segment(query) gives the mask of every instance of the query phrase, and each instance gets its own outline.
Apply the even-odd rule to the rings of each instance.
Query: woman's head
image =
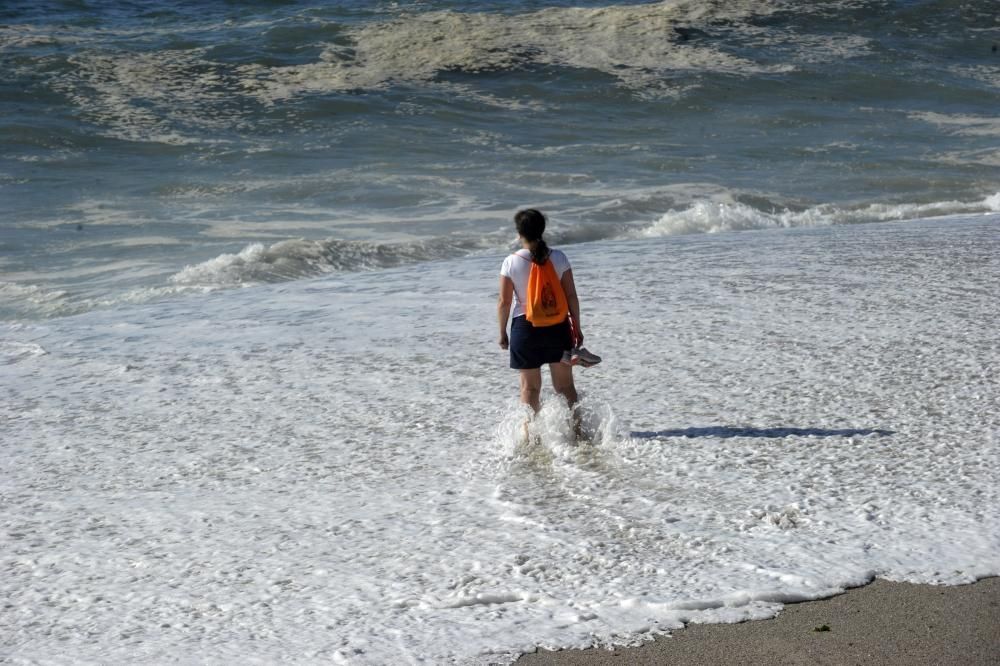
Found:
[[[515,216],[515,225],[518,233],[531,251],[532,261],[538,264],[544,264],[549,254],[549,248],[542,238],[546,225],[546,216],[536,209],[526,209],[517,212]]]
[[[514,219],[516,228],[520,237],[527,241],[532,242],[540,240],[545,230],[546,224],[546,219],[544,215],[536,209],[525,209],[517,212]]]

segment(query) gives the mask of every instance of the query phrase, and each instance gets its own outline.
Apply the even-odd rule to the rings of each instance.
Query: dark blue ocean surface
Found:
[[[0,16],[0,318],[48,316],[129,300],[498,250],[511,242],[510,213],[522,205],[537,205],[550,213],[556,242],[774,227],[858,223],[1000,209],[1000,15],[990,0],[913,2],[846,0],[806,3],[756,0],[646,3],[600,2],[78,2],[4,2]]]

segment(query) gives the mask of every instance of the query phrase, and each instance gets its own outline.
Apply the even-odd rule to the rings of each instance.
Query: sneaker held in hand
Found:
[[[570,354],[571,362],[574,365],[578,364],[586,367],[590,367],[601,362],[602,358],[590,352],[585,347],[575,347]],[[563,358],[565,363],[565,353]]]

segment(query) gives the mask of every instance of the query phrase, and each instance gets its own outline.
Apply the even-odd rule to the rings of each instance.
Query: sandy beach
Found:
[[[992,577],[970,585],[940,586],[878,581],[829,599],[788,605],[775,619],[729,624],[693,625],[635,648],[541,651],[521,657],[516,664],[533,665],[674,664],[696,665],[735,664],[773,665],[798,664],[875,664],[898,665],[933,664],[1000,664],[1000,577]]]

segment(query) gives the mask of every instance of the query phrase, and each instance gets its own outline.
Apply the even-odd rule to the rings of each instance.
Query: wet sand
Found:
[[[544,651],[522,656],[516,663],[520,666],[555,665],[660,665],[664,664],[705,665],[881,664],[888,665],[951,664],[967,666],[1000,663],[1000,577],[991,577],[970,585],[948,587],[879,581],[829,599],[787,605],[775,619],[728,625],[691,625],[635,648]]]

